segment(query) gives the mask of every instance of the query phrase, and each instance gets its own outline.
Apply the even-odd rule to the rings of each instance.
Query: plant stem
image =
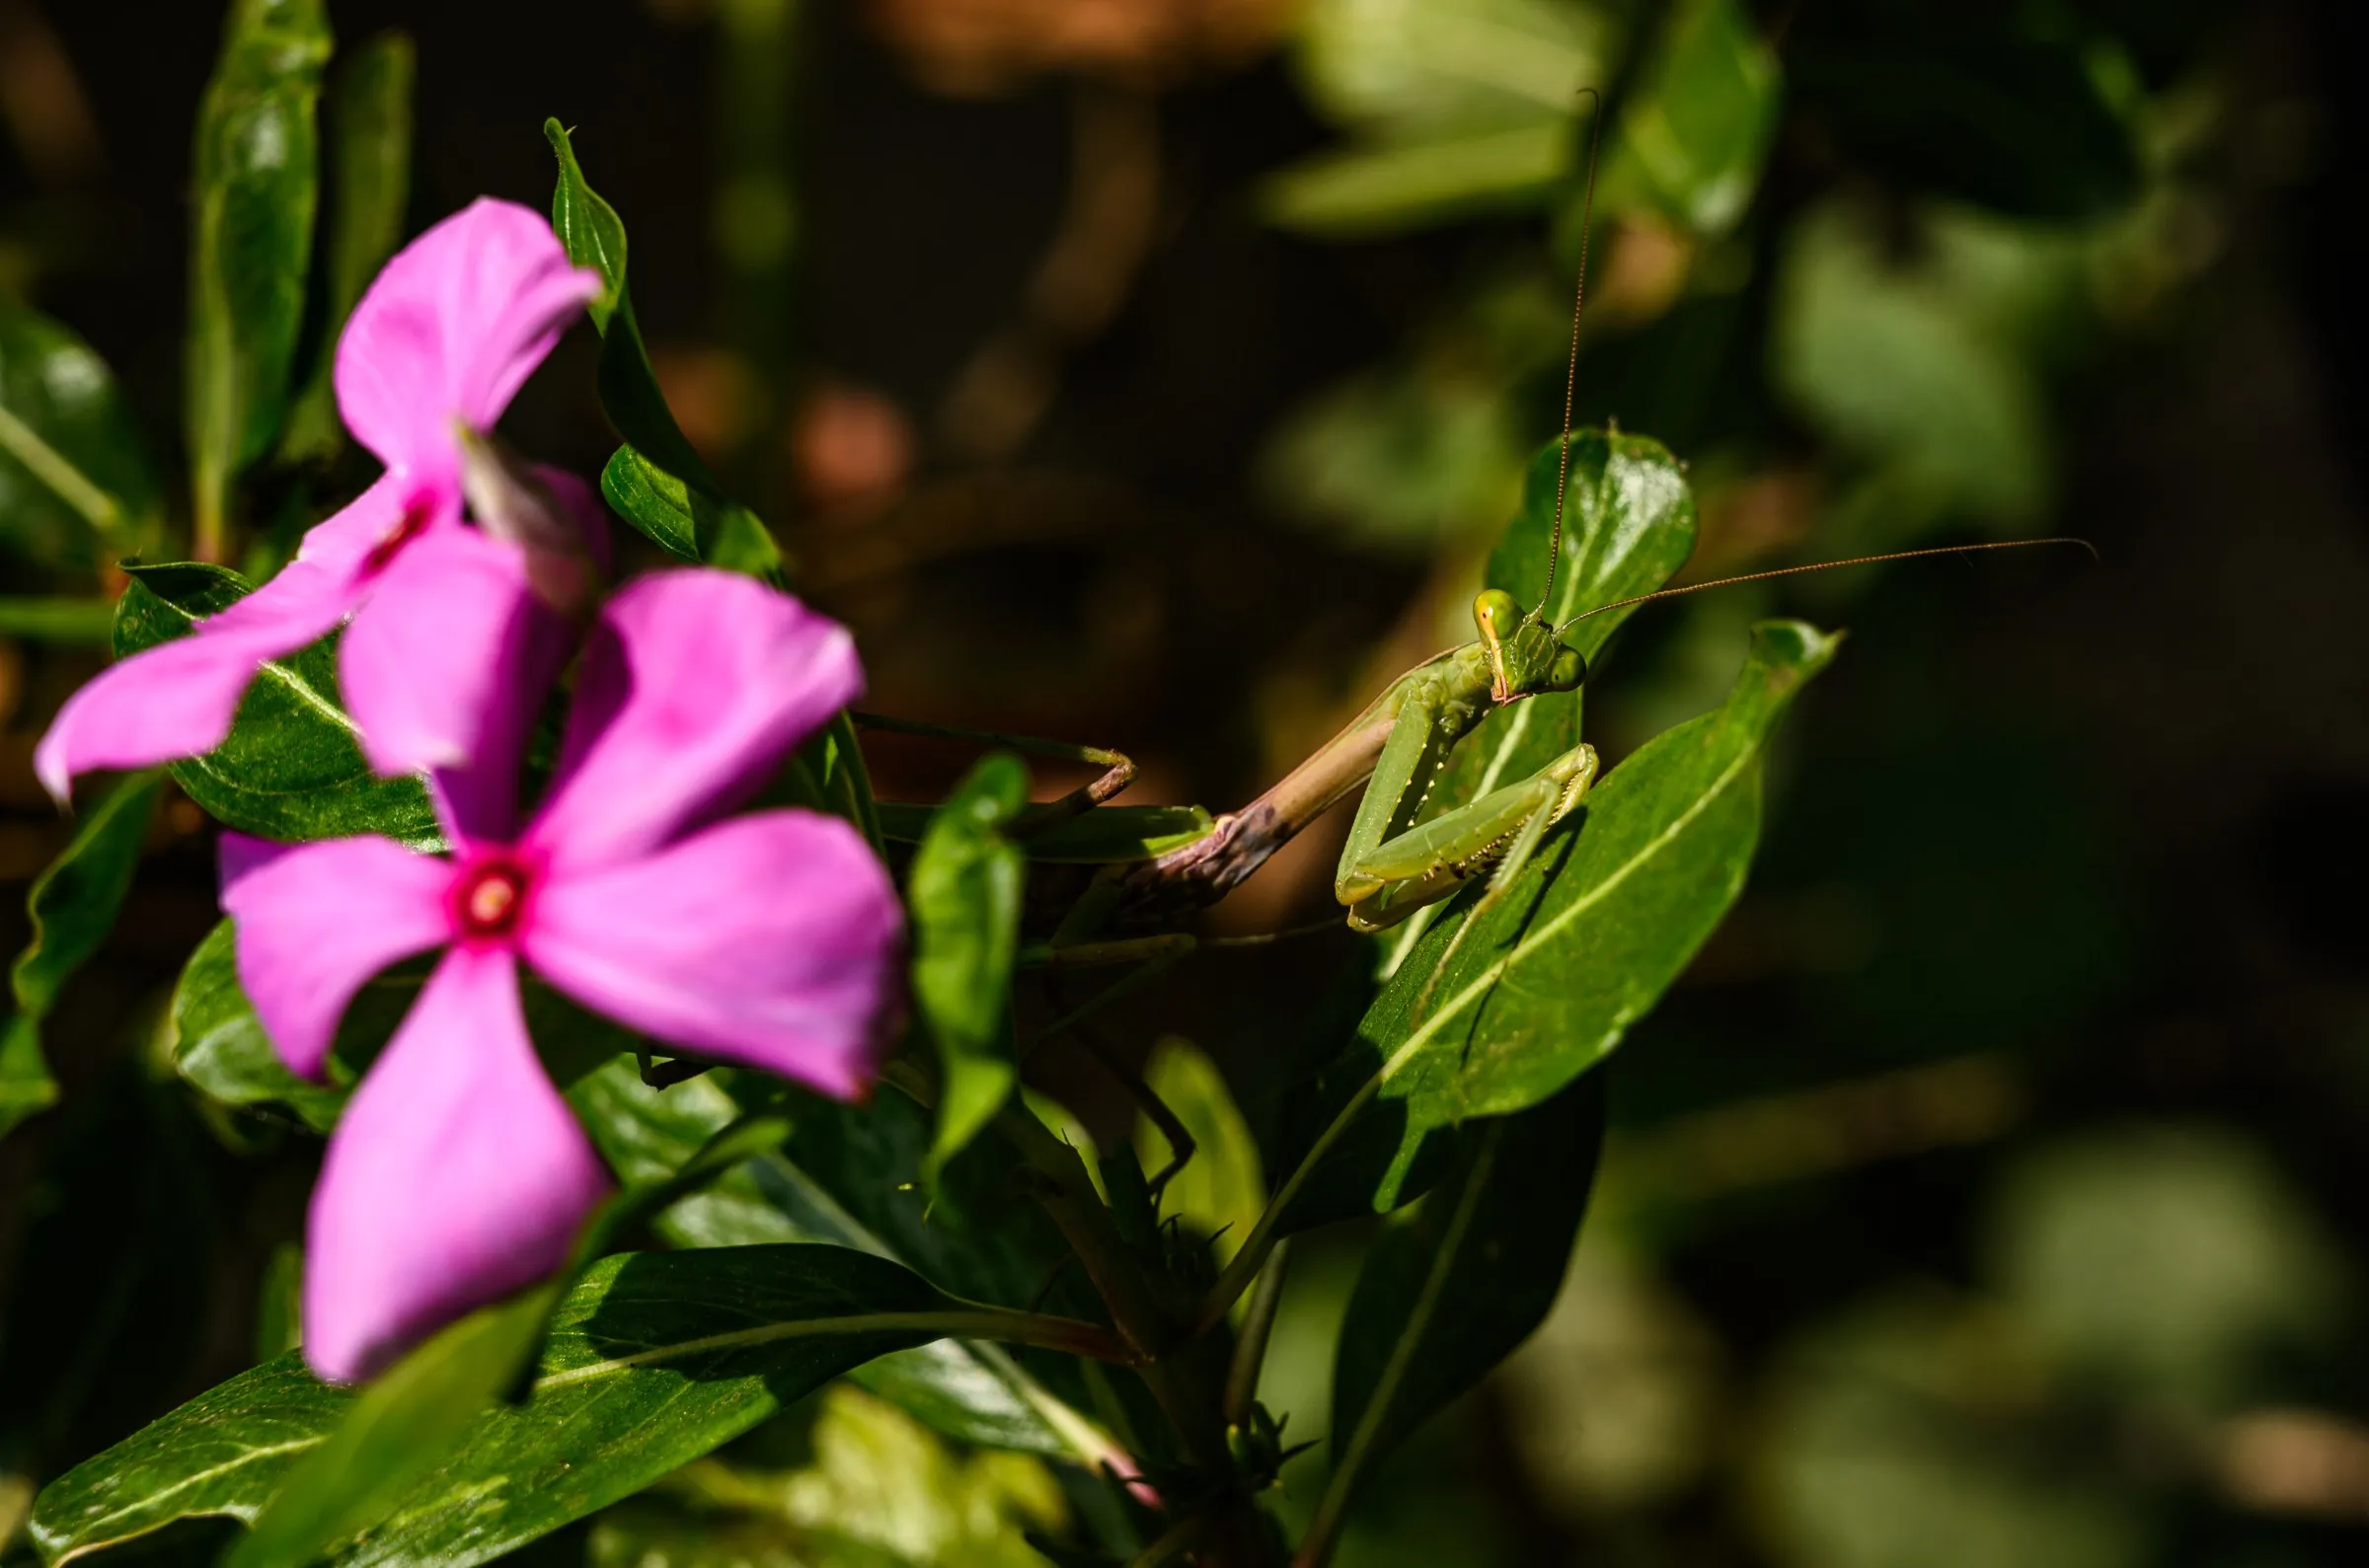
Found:
[[[0,635],[48,642],[108,645],[116,608],[113,600],[34,597],[0,597]]]
[[[121,511],[115,500],[7,409],[0,406],[0,448],[21,464],[71,508],[84,517],[102,538],[114,538],[121,524]]]
[[[1256,1401],[1259,1379],[1281,1296],[1289,1256],[1284,1244],[1278,1243],[1267,1266],[1261,1271],[1238,1336],[1229,1367],[1222,1413],[1230,1428],[1248,1423]]]

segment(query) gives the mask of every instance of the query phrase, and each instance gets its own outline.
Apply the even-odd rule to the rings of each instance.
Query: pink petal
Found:
[[[227,832],[221,840],[222,907],[235,923],[239,976],[268,1036],[291,1072],[318,1080],[341,1018],[360,988],[394,961],[435,947],[449,938],[453,925],[446,902],[455,872],[451,861],[416,853],[382,838],[348,838],[283,848]]]
[[[339,347],[335,378],[341,412],[357,439],[389,466],[443,485],[458,472],[451,423],[458,418],[481,430],[492,428],[515,392],[601,284],[597,273],[573,267],[545,217],[519,204],[484,198],[432,227],[392,259],[354,309]]]
[[[340,690],[359,728],[364,755],[383,776],[435,769],[448,831],[460,838],[508,838],[513,827],[519,763],[538,706],[568,654],[572,630],[528,589],[522,552],[464,527],[435,529],[406,546],[375,581],[340,644]]]
[[[72,777],[92,770],[136,768],[204,754],[227,737],[244,694],[260,665],[324,636],[344,617],[352,602],[336,575],[299,561],[225,610],[196,624],[189,634],[121,660],[96,676],[64,704],[35,752],[36,772],[46,789],[61,803],[69,798]]]
[[[611,599],[587,639],[554,786],[525,837],[557,861],[589,864],[637,856],[739,802],[757,789],[790,752],[861,693],[862,673],[847,630],[750,578],[715,569],[687,568],[642,576]]]
[[[550,982],[581,1003],[670,1044],[780,1074],[843,1098],[862,1095],[898,1024],[902,911],[884,868],[855,829],[837,818],[783,809],[729,820],[639,860],[587,870],[552,870],[539,889],[522,939],[522,954]]]
[[[314,525],[302,539],[295,559],[348,578],[358,573],[364,560],[393,534],[410,506],[421,499],[437,499],[407,475],[388,471],[340,511]],[[453,521],[458,521],[458,494],[453,495],[447,508]]]
[[[609,1178],[574,1118],[542,1070],[524,1025],[514,959],[506,952],[453,950],[439,964],[410,1014],[352,1096],[331,1140],[309,1214],[304,1294],[304,1348],[309,1365],[326,1381],[349,1381],[371,1377],[443,1324],[546,1276],[564,1264],[579,1227],[611,1187]]]

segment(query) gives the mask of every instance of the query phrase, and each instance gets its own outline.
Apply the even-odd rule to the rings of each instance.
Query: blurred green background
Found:
[[[1778,1568],[2259,1568],[2369,1560],[2369,479],[2357,93],[2369,14],[2343,0],[335,0],[342,41],[401,25],[419,43],[415,228],[482,193],[547,201],[551,113],[632,226],[637,304],[680,422],[782,536],[802,593],[858,630],[879,710],[1121,747],[1144,766],[1133,799],[1240,805],[1404,666],[1460,637],[1479,562],[1559,413],[1592,84],[1609,103],[1576,409],[1661,438],[1687,461],[1705,512],[1695,578],[1866,551],[2074,532],[2100,549],[1907,563],[1707,594],[1642,613],[1591,689],[1591,737],[1612,756],[1718,699],[1752,619],[1781,608],[1853,633],[1781,740],[1764,854],[1742,904],[1673,996],[1611,1064],[1615,1143],[1562,1301],[1531,1344],[1390,1461],[1341,1553],[1345,1564],[1774,1565]],[[49,1026],[65,1101],[0,1147],[0,1552],[34,1485],[277,1344],[273,1259],[297,1231],[317,1145],[291,1128],[203,1104],[157,1063],[164,991],[213,917],[210,845],[194,808],[169,800],[125,920]],[[175,474],[189,131],[220,18],[192,0],[0,0],[0,379],[109,430],[134,426],[156,476]],[[1032,1458],[962,1454],[844,1387],[535,1554],[604,1568],[1037,1563],[1019,1531],[1090,1504]],[[1136,1000],[1108,1032],[1130,1053],[1180,1035],[1214,1056],[1255,1123],[1274,1065],[1323,1035],[1343,936],[1203,958]],[[97,652],[42,635],[0,642],[0,946],[22,941],[21,892],[66,835],[30,775],[32,741]],[[1266,1393],[1295,1440],[1322,1436],[1332,1338],[1366,1235],[1351,1227],[1300,1242]],[[100,593],[114,548],[0,456],[0,593]],[[511,415],[519,445],[592,472],[610,449],[578,334]],[[1308,835],[1214,913],[1222,931],[1269,931],[1324,915],[1339,823]],[[940,743],[875,737],[883,795],[934,799],[967,759]],[[1038,1076],[1105,1140],[1129,1127],[1124,1098],[1081,1060],[1051,1060]],[[125,531],[172,540],[187,501],[133,471],[115,488],[156,499]],[[1283,1509],[1314,1503],[1322,1452],[1286,1468]],[[122,381],[115,399],[49,321],[77,333]]]

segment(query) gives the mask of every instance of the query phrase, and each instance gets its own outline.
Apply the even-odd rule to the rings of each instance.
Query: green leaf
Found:
[[[1900,258],[1874,212],[1838,199],[1811,210],[1792,226],[1779,266],[1772,325],[1772,376],[1784,398],[1846,456],[1874,474],[1886,502],[1873,510],[1878,520],[1852,533],[1852,549],[1897,549],[1939,518],[1967,518],[2010,529],[2035,519],[2048,504],[2053,465],[2048,407],[2033,340],[2056,333],[2054,324],[2015,320],[2039,313],[1989,297],[2002,275],[2044,301],[2058,272],[2071,284],[2081,275],[2079,259],[2031,240],[1935,217],[1920,223],[1914,259]]]
[[[664,1178],[614,1196],[585,1224],[569,1265],[551,1280],[449,1325],[361,1391],[334,1434],[300,1461],[227,1560],[225,1568],[303,1568],[337,1541],[376,1525],[397,1507],[406,1491],[439,1465],[477,1414],[517,1381],[542,1339],[554,1308],[584,1270],[619,1235],[756,1154],[779,1145],[790,1129],[780,1118],[749,1117],[724,1128]]]
[[[1615,40],[1602,8],[1573,6],[1549,0],[1315,0],[1302,15],[1295,63],[1308,98],[1329,118],[1393,140],[1408,141],[1455,130],[1567,117],[1575,112],[1577,88],[1604,76]]]
[[[1590,1073],[1541,1105],[1467,1127],[1456,1168],[1414,1208],[1393,1217],[1368,1253],[1351,1296],[1337,1345],[1331,1432],[1336,1458],[1335,1489],[1342,1493],[1409,1430],[1473,1385],[1542,1323],[1560,1288],[1590,1195],[1604,1131],[1603,1075]]]
[[[330,1551],[331,1562],[470,1568],[604,1507],[712,1450],[824,1381],[876,1356],[932,1340],[972,1317],[905,1269],[843,1247],[771,1246],[610,1256],[593,1267],[560,1306],[524,1402],[475,1414],[442,1466],[404,1492],[383,1524]],[[37,1500],[30,1530],[45,1561],[53,1565],[191,1517],[255,1520],[304,1456],[327,1443],[358,1401],[353,1391],[321,1385],[289,1355],[222,1383],[48,1485]]]
[[[1026,878],[1027,855],[1000,832],[1028,802],[1029,775],[1023,763],[1007,752],[983,757],[935,814],[914,856],[908,879],[908,901],[914,930],[913,992],[918,1013],[937,1046],[942,1072],[939,1126],[929,1164],[933,1173],[969,1143],[1003,1105],[1018,1079],[1017,1063],[1011,1049],[1008,1004]]]
[[[972,1445],[1076,1457],[1091,1465],[1110,1451],[1109,1440],[1038,1384],[1000,1346],[949,1339],[879,1358],[855,1371],[851,1378],[946,1435]],[[673,1204],[653,1225],[658,1235],[677,1247],[716,1247],[786,1241],[816,1241],[849,1246],[903,1262],[888,1242],[831,1197],[816,1157],[847,1146],[807,1136],[803,1166],[782,1150],[769,1150]],[[739,1113],[720,1071],[658,1090],[647,1085],[632,1062],[620,1059],[572,1084],[568,1095],[611,1167],[630,1183],[654,1180]],[[822,1171],[841,1187],[876,1185],[884,1199],[896,1200],[898,1174]],[[928,1135],[901,1095],[889,1094],[876,1107],[886,1120],[911,1119],[916,1150]],[[940,1241],[961,1236],[960,1214],[950,1210],[930,1230]],[[813,1119],[801,1107],[800,1131],[812,1135]]]
[[[1665,731],[1621,764],[1587,796],[1579,821],[1557,830],[1484,925],[1440,967],[1462,920],[1444,918],[1427,933],[1368,1009],[1355,1042],[1321,1075],[1314,1138],[1278,1196],[1274,1227],[1290,1230],[1346,1212],[1346,1199],[1362,1193],[1377,1213],[1404,1203],[1446,1132],[1472,1117],[1508,1114],[1542,1102],[1605,1057],[1676,978],[1740,891],[1758,835],[1761,750],[1796,690],[1830,661],[1841,639],[1795,621],[1757,625],[1748,658],[1724,708]]]
[[[1793,65],[1803,105],[1854,159],[1863,161],[1910,187],[1960,198],[2009,214],[2044,220],[2096,220],[2123,209],[2141,193],[2143,175],[2132,129],[2107,99],[2079,35],[2039,37],[2012,33],[2014,12],[1975,8],[1963,14],[1972,23],[1921,24],[1897,37],[1806,39]]]
[[[841,1386],[821,1395],[797,1468],[755,1468],[720,1461],[702,1464],[599,1517],[584,1552],[588,1568],[729,1568],[750,1563],[831,1568],[1046,1568],[1046,1559],[1031,1546],[1029,1531],[1057,1530],[1069,1516],[1059,1481],[1041,1464],[1010,1455],[965,1455],[952,1452],[895,1410]]]
[[[686,438],[668,409],[638,327],[628,286],[626,232],[617,211],[589,186],[574,153],[570,134],[555,118],[543,127],[560,166],[553,206],[553,224],[573,261],[601,272],[607,290],[590,304],[590,314],[604,340],[596,375],[603,409],[629,446],[604,469],[603,489],[625,518],[669,552],[681,556],[688,541],[693,559],[779,583],[784,567],[778,547],[756,514],[732,501]]]
[[[115,557],[141,549],[154,533],[159,510],[158,487],[129,406],[111,368],[74,332],[13,302],[0,302],[0,543],[16,555],[41,564],[95,569]]]
[[[124,778],[84,816],[68,845],[32,885],[26,901],[33,934],[11,969],[15,1013],[0,1044],[0,1137],[22,1119],[53,1102],[57,1092],[40,1054],[38,1027],[68,978],[99,949],[114,926],[138,865],[142,840],[153,813],[162,776],[151,770]]]
[[[191,306],[185,397],[198,540],[219,545],[228,511],[229,486],[242,469],[268,450],[282,418],[304,307],[317,201],[318,154],[315,110],[332,40],[324,0],[232,0],[219,56],[201,101],[194,138]]]
[[[1317,155],[1269,176],[1258,194],[1261,216],[1279,227],[1332,238],[1358,238],[1395,233],[1490,212],[1530,207],[1569,176],[1573,166],[1572,139],[1567,121],[1553,117],[1530,123],[1415,142],[1352,148]]]
[[[340,452],[345,436],[336,404],[333,376],[339,339],[352,308],[401,241],[410,186],[416,50],[408,35],[387,31],[363,41],[341,58],[331,92],[332,207],[324,271],[327,311],[315,361],[288,419],[279,452],[283,460],[326,463]]]
[[[268,840],[296,842],[375,832],[423,849],[441,847],[441,834],[425,792],[418,779],[380,779],[356,748],[357,730],[338,702],[333,637],[264,665],[245,696],[231,734],[211,754],[172,765],[172,775],[191,798],[225,825]],[[114,642],[120,658],[188,634],[197,620],[223,609],[250,591],[245,579],[222,567],[197,562],[129,567],[134,579],[119,603]]]
[[[1169,1036],[1156,1043],[1144,1070],[1144,1081],[1176,1116],[1196,1145],[1192,1157],[1162,1191],[1162,1211],[1179,1216],[1204,1235],[1220,1237],[1221,1252],[1232,1252],[1250,1233],[1267,1197],[1256,1141],[1221,1073],[1205,1053],[1180,1037]],[[1175,1154],[1165,1135],[1146,1117],[1139,1121],[1137,1139],[1148,1166],[1156,1172],[1168,1163]]]
[[[1777,122],[1783,84],[1779,63],[1740,0],[1684,0],[1671,12],[1635,88],[1622,102],[1617,136],[1610,144],[1603,173],[1603,198],[1609,209],[1649,209],[1702,236],[1720,235],[1740,218],[1756,192]],[[1579,216],[1576,190],[1569,218]]]

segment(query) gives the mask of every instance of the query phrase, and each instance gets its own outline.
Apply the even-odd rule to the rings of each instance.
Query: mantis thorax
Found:
[[[1552,627],[1535,616],[1524,616],[1512,595],[1500,589],[1486,589],[1475,600],[1474,614],[1481,644],[1488,660],[1492,703],[1500,705],[1543,692],[1568,692],[1582,685],[1587,673],[1581,654],[1559,643]]]

